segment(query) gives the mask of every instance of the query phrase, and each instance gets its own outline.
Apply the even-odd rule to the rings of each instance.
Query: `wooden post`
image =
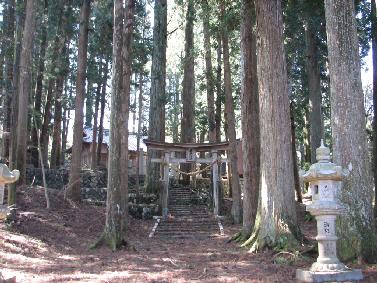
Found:
[[[168,199],[169,179],[169,172],[170,156],[170,152],[165,152],[164,163],[164,186],[162,194],[162,215],[165,219],[168,215]]]
[[[217,158],[218,156],[217,151],[212,151],[212,163],[213,161],[212,168],[212,175],[213,189],[214,209],[214,214],[215,216],[219,215],[219,198],[218,179],[218,169]]]

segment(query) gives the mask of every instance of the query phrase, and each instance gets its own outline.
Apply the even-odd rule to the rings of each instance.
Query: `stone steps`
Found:
[[[170,217],[167,219],[161,219],[155,231],[155,235],[161,238],[168,239],[202,238],[218,236],[220,233],[218,223],[210,213],[205,205],[198,204],[200,198],[187,187],[181,188],[174,188],[169,191],[168,209]]]
[[[206,221],[196,222],[180,221],[177,221],[173,222],[164,222],[164,227],[209,227],[216,226],[219,224],[215,221]],[[161,225],[160,227],[162,227]]]

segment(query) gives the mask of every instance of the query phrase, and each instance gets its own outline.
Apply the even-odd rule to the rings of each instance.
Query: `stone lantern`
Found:
[[[311,266],[310,270],[305,270],[297,269],[296,276],[299,281],[307,282],[354,281],[361,280],[363,277],[360,270],[351,270],[338,260],[336,246],[337,239],[335,221],[337,216],[345,212],[344,208],[338,200],[338,195],[341,189],[341,182],[343,178],[347,176],[349,172],[330,162],[330,152],[329,148],[325,147],[322,140],[320,147],[316,151],[317,163],[313,164],[303,176],[304,181],[309,183],[309,188],[312,199],[312,203],[306,206],[306,210],[316,217],[318,234],[316,238],[318,242],[318,257],[316,262]]]
[[[4,219],[6,216],[8,212],[8,207],[4,205],[4,188],[5,184],[8,184],[16,182],[19,178],[20,174],[21,173],[17,170],[10,171],[7,166],[8,165],[2,164],[0,164],[0,219]]]

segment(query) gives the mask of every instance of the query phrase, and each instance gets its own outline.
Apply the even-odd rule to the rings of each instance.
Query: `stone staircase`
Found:
[[[168,205],[169,211],[169,215],[168,219],[161,219],[155,231],[155,236],[168,239],[185,238],[202,238],[218,236],[220,235],[220,230],[218,222],[208,210],[206,205],[200,203],[200,200],[196,194],[188,187],[174,187],[169,190],[169,201]]]

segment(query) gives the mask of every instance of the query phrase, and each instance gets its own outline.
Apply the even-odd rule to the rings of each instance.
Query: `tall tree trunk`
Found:
[[[172,120],[172,124],[171,129],[173,141],[175,143],[179,143],[180,139],[179,129],[180,119],[180,93],[179,89],[180,81],[180,75],[177,73],[173,73],[169,79],[169,85],[171,85],[171,89],[170,90],[172,94],[173,101]]]
[[[91,151],[91,169],[93,170],[96,168],[97,164],[97,159],[96,161],[97,153],[97,142],[98,124],[98,120],[99,104],[101,96],[101,88],[102,84],[98,81],[97,86],[95,98],[95,104],[93,122],[93,139]],[[102,71],[102,58],[101,61],[101,65],[99,71],[99,76],[101,79]]]
[[[321,111],[322,100],[320,76],[320,72],[318,62],[318,45],[315,31],[314,26],[310,18],[310,15],[306,15],[305,35],[306,43],[306,68],[308,79],[309,101],[309,113],[310,135],[310,141],[311,163],[316,163],[316,150],[320,145],[323,138],[322,109]]]
[[[221,142],[221,118],[222,98],[223,94],[222,89],[222,79],[221,81],[222,75],[222,45],[220,32],[217,37],[217,60],[216,81],[216,97],[215,108],[216,106],[215,113],[215,126],[216,140],[217,142]]]
[[[93,84],[92,77],[90,76],[88,76],[87,81],[87,89],[85,97],[85,127],[87,127],[92,128],[93,108]]]
[[[15,25],[15,0],[9,0],[5,7],[6,11],[4,15],[4,40],[5,48],[4,52],[5,58],[4,62],[5,96],[3,103],[4,114],[3,133],[3,148],[2,152],[3,156],[6,160],[9,160],[10,142],[11,116],[11,105],[13,89],[13,83],[12,85],[13,77],[14,48],[15,37],[14,39]]]
[[[167,0],[156,0],[154,10],[153,48],[152,60],[151,77],[150,108],[149,117],[148,140],[165,141],[165,105],[166,67],[167,30]],[[160,168],[159,164],[151,162],[151,159],[158,157],[159,153],[154,150],[148,150],[146,188],[147,192],[156,193],[158,189],[157,182],[160,178]]]
[[[65,79],[68,74],[68,71],[65,65],[70,62],[68,58],[69,54],[69,45],[70,39],[69,30],[70,28],[68,18],[72,10],[71,8],[71,1],[67,1],[66,5],[62,9],[62,14],[61,19],[60,30],[57,41],[58,42],[57,51],[57,68],[58,72],[56,78],[55,98],[54,113],[54,121],[52,138],[51,159],[50,164],[51,168],[58,168],[61,164],[62,140],[62,117],[63,111],[62,106],[63,97],[64,85]]]
[[[55,80],[51,78],[48,81],[47,93],[46,98],[46,102],[44,110],[44,114],[42,127],[40,135],[40,139],[42,155],[43,163],[45,167],[48,167],[48,158],[49,136],[49,127],[52,115],[52,114],[51,110],[52,106],[53,91]]]
[[[58,87],[62,83],[58,81],[56,70],[60,72],[59,68],[61,67],[62,54],[62,49],[64,46],[61,41],[65,36],[60,36],[62,32],[63,28],[63,20],[64,16],[63,11],[64,7],[63,3],[59,3],[56,8],[57,26],[57,33],[52,44],[48,48],[47,54],[52,53],[51,63],[49,63],[47,73],[51,74],[50,78],[48,79],[48,83],[46,99],[44,110],[42,129],[40,135],[40,143],[42,154],[43,163],[45,167],[48,167],[48,154],[50,135],[50,124],[52,117],[52,106],[54,102],[54,96],[60,96],[56,94]],[[52,167],[55,167],[55,156],[53,153],[52,163],[53,161]],[[52,151],[56,152],[56,142]],[[58,109],[59,107],[59,102],[58,103]]]
[[[295,205],[294,192],[294,183],[289,110],[288,83],[283,38],[283,25],[281,1],[277,0],[266,1],[262,0],[255,0],[258,42],[257,50],[260,126],[261,153],[260,158],[260,192],[257,219],[253,235],[249,238],[252,245],[252,250],[260,250],[266,247],[272,247],[284,239],[288,245],[296,243],[295,239],[299,234]]]
[[[333,143],[333,159],[334,163],[350,170],[350,174],[344,181],[339,198],[348,212],[340,216],[337,222],[337,228],[339,237],[338,246],[338,252],[340,257],[345,260],[361,256],[366,262],[377,262],[377,239],[372,205],[373,193],[373,187],[368,154],[368,148],[366,139],[364,99],[361,81],[360,63],[356,25],[354,1],[325,0],[326,28],[328,45],[331,101],[331,119]]]
[[[195,143],[195,125],[194,121],[195,99],[195,77],[194,66],[195,62],[194,47],[194,32],[193,32],[195,16],[194,0],[188,0],[187,3],[186,23],[185,32],[185,48],[184,69],[183,80],[182,101],[183,109],[181,123],[181,143]],[[191,169],[191,164],[182,164],[181,167],[182,171],[189,172]],[[183,178],[184,182],[189,183],[190,179],[190,176],[184,174]]]
[[[64,90],[63,101],[64,101],[63,105],[62,123],[61,144],[61,151],[60,164],[63,165],[65,164],[67,144],[68,135],[70,120],[70,116],[69,103],[72,99],[72,92],[69,88],[68,83],[69,78],[68,77],[69,69],[68,67],[66,71],[67,73],[66,77],[65,75]],[[69,66],[69,56],[66,56],[65,61],[66,59],[66,66]],[[69,53],[70,45],[68,42],[67,51],[68,51],[66,55],[70,54]]]
[[[124,10],[123,5],[121,0],[115,0],[114,13],[113,66],[112,88],[111,101],[109,164],[108,173],[109,171],[106,216],[106,221],[103,239],[113,250],[120,248],[123,243],[127,227],[128,199],[128,128],[123,126],[128,124],[129,98],[130,94],[131,72],[131,47],[133,27],[134,8],[135,2],[131,0],[126,1],[126,18],[123,25]]]
[[[61,160],[61,164],[64,165],[65,163],[65,155],[67,147],[67,143],[68,133],[70,118],[70,111],[65,107],[64,107],[62,119],[62,141]],[[65,92],[67,93],[67,91]],[[67,96],[67,94],[65,95]]]
[[[18,110],[18,106],[19,86],[18,88],[19,79],[20,67],[19,69],[21,52],[22,34],[24,23],[25,18],[24,11],[24,0],[18,0],[16,6],[16,25],[15,34],[14,59],[12,71],[12,86],[9,98],[10,98],[10,122],[9,157],[9,161],[10,169],[16,169],[17,140],[17,128]],[[8,204],[10,205],[16,203],[16,183],[8,184]]]
[[[228,152],[229,163],[231,175],[230,182],[232,190],[232,215],[234,223],[241,223],[242,219],[241,189],[239,181],[239,177],[237,165],[238,164],[237,149],[236,129],[235,120],[235,115],[233,105],[231,74],[230,62],[227,25],[225,22],[222,33],[223,50],[224,58],[224,79],[225,101],[225,109],[227,121],[228,129],[229,147]],[[220,7],[222,16],[223,18],[225,15],[225,8],[223,2]]]
[[[9,162],[11,169],[15,169],[16,162],[17,144],[17,132],[18,106],[18,98],[20,67],[20,63],[21,49],[22,39],[25,17],[25,2],[22,0],[18,0],[16,3],[16,19],[15,42],[14,58],[13,69],[13,76],[11,98],[11,126],[10,139],[10,145]],[[8,203],[12,202],[12,199],[15,198],[15,191],[16,185],[13,183],[8,186]]]
[[[54,121],[52,137],[52,145],[51,150],[50,167],[55,168],[59,167],[60,163],[61,151],[61,136],[62,130],[61,132],[62,116],[62,99],[64,83],[64,78],[60,73],[56,80],[55,96],[54,107]]]
[[[371,9],[372,45],[373,69],[373,113],[374,113],[377,113],[377,19],[376,2],[375,0],[371,0]],[[375,199],[374,212],[374,217],[377,218],[377,160],[377,115],[374,114],[373,119],[373,154],[372,158],[373,162],[373,171],[375,191],[375,196],[374,201]]]
[[[0,105],[4,106],[5,99],[4,92],[5,88],[4,87],[5,83],[4,68],[5,59],[4,48],[5,50],[4,46],[0,46],[1,50],[0,51],[0,96],[1,94],[0,101]],[[3,110],[2,113],[0,113],[1,120],[4,121],[6,116],[6,112],[5,114]],[[1,29],[0,34],[3,38],[3,30],[2,31]],[[3,141],[1,138],[0,145],[2,148],[2,143]],[[2,157],[3,157],[2,152],[0,152],[1,156]]]
[[[20,59],[20,74],[18,88],[19,89],[17,127],[16,167],[20,172],[19,184],[25,184],[26,180],[26,163],[27,149],[28,131],[27,127],[28,119],[28,110],[31,82],[32,51],[34,35],[36,27],[35,21],[36,17],[37,0],[27,0],[26,12],[25,27],[23,32],[22,47]],[[13,203],[8,203],[9,206],[15,203],[15,198]]]
[[[108,61],[106,61],[104,68],[104,72],[102,85],[101,98],[101,103],[100,118],[98,132],[97,156],[97,165],[100,165],[101,159],[101,155],[103,140],[103,134],[104,126],[103,128],[104,121],[106,102],[106,94],[108,71],[109,67],[108,66]]]
[[[216,140],[215,112],[214,91],[214,80],[212,66],[211,45],[211,41],[209,23],[210,12],[210,8],[207,0],[202,0],[203,20],[204,47],[205,51],[205,64],[206,68],[205,73],[206,77],[207,99],[207,104],[208,112],[207,110],[208,124],[208,130],[209,142],[215,142]]]
[[[39,167],[38,139],[38,131],[42,125],[42,101],[43,83],[45,68],[46,53],[47,43],[47,19],[42,22],[41,32],[40,55],[39,53],[38,71],[36,81],[36,86],[34,104],[34,111],[32,128],[31,137],[32,148],[31,149],[31,161],[35,168]],[[44,18],[46,19],[48,16],[48,0],[44,0]]]
[[[137,141],[137,148],[136,179],[136,189],[139,190],[140,188],[140,163],[144,161],[142,160],[144,159],[140,158],[143,151],[140,151],[140,145],[142,129],[141,130],[142,124],[142,120],[143,100],[143,83],[144,85],[143,71],[141,71],[139,75],[139,86],[138,107],[138,112]]]
[[[254,225],[257,212],[259,192],[259,183],[260,177],[259,172],[260,162],[259,158],[260,154],[259,125],[259,103],[257,78],[256,38],[253,29],[255,22],[255,9],[253,1],[244,0],[242,7],[241,38],[241,90],[242,132],[243,162],[244,173],[243,174],[244,183],[243,192],[243,222],[242,235],[244,238],[250,236]]]
[[[82,140],[83,130],[83,113],[85,89],[87,58],[88,38],[88,32],[90,9],[90,0],[83,0],[83,4],[81,9],[78,51],[77,77],[76,86],[75,111],[74,127],[72,151],[72,157],[67,195],[71,200],[77,201],[81,201],[81,183],[80,179],[81,167]]]
[[[311,139],[310,141],[311,135],[310,120],[310,116],[309,109],[307,108],[305,108],[304,125],[303,133],[304,143],[304,158],[305,162],[310,163],[311,163]]]
[[[293,160],[294,178],[294,186],[296,194],[297,200],[300,203],[302,203],[302,196],[300,183],[299,176],[299,171],[297,159],[296,142],[296,135],[294,119],[293,110],[293,102],[291,102],[290,109],[291,130],[291,135],[292,155]]]

